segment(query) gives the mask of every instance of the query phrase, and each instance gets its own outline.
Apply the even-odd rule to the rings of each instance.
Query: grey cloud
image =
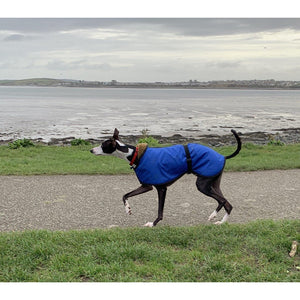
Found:
[[[18,32],[45,33],[80,29],[99,28],[106,28],[139,30],[145,26],[150,29],[157,30],[159,27],[162,32],[168,32],[181,35],[202,36],[227,35],[230,34],[280,30],[289,28],[300,30],[300,18],[42,18],[28,19],[16,18],[12,19],[8,18],[0,18],[0,26],[1,30],[6,30]]]
[[[209,62],[205,65],[208,67],[221,68],[219,69],[230,68],[237,68],[241,66],[242,64],[242,62],[240,61],[211,61],[213,62]]]
[[[85,65],[86,63],[86,61],[84,60],[79,60],[70,62],[66,62],[61,60],[55,60],[48,62],[46,66],[49,69],[54,69],[52,70],[60,69],[58,70],[73,69],[78,69],[82,67],[82,65]]]
[[[0,18],[0,30],[28,33],[42,33],[47,34],[47,33],[63,31],[83,29],[96,28],[110,28],[122,26],[128,24],[133,24],[140,23],[139,19],[115,18]]]
[[[215,18],[185,19],[46,19],[0,19],[0,75],[5,78],[9,77],[18,78],[22,77],[53,76],[63,73],[66,78],[81,78],[85,80],[110,80],[114,78],[121,81],[161,81],[184,80],[192,78],[202,80],[251,77],[258,78],[259,72],[265,66],[278,64],[282,66],[267,72],[274,77],[272,72],[281,75],[289,57],[295,66],[299,60],[295,49],[298,45],[299,31],[291,34],[292,43],[286,39],[278,41],[269,39],[265,45],[265,35],[260,31],[280,31],[288,28],[300,30],[300,19],[219,19]],[[278,51],[272,52],[273,43],[280,43],[284,57],[278,57]],[[298,78],[299,70],[286,76],[286,78]],[[253,33],[236,37],[229,36],[238,33]],[[272,54],[268,60],[267,56],[268,50]],[[262,77],[266,77],[266,72],[262,70]],[[279,34],[277,38],[281,39],[283,35]],[[215,38],[218,34],[222,38]],[[15,43],[22,43],[22,47]],[[263,47],[267,45],[267,52]]]
[[[24,40],[25,36],[20,34],[14,34],[6,36],[3,40],[6,41],[20,41]]]
[[[93,27],[94,22],[88,21],[90,19],[80,19],[58,18],[15,18],[0,18],[0,26],[1,30],[13,31],[18,32],[35,32],[39,33],[44,32],[44,33],[51,32],[55,32],[63,30],[68,30],[81,28],[86,26],[84,25],[89,24],[89,27]]]
[[[88,64],[84,67],[86,67],[86,69],[92,69],[90,70],[94,69],[97,70],[108,71],[113,69],[111,65],[108,63],[103,63],[101,64]]]
[[[9,62],[5,61],[7,62],[0,62],[0,69],[5,70],[3,69],[10,68],[11,68],[15,66],[13,63]]]
[[[107,71],[112,69],[111,65],[107,63],[98,63],[92,64],[88,62],[85,60],[79,60],[68,62],[67,62],[60,60],[55,60],[47,63],[46,67],[51,70],[62,70],[79,69],[83,69],[98,70]]]
[[[201,36],[205,36],[224,35],[242,33],[254,33],[264,31],[274,31],[286,29],[293,29],[300,30],[300,19],[269,18],[202,18],[200,19],[182,19],[181,21],[177,19],[171,19],[162,25],[168,28],[174,28],[180,33],[184,35]]]
[[[27,35],[16,33],[15,34],[11,34],[4,37],[3,40],[5,42],[19,42],[28,41],[30,42],[34,40],[42,38],[40,37],[42,36],[34,35]]]

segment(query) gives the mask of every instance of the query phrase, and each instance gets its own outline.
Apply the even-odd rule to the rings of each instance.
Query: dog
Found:
[[[171,185],[186,173],[191,173],[197,176],[196,185],[199,191],[206,195],[215,199],[218,203],[217,209],[213,211],[208,220],[211,221],[215,218],[220,210],[224,207],[225,214],[221,221],[215,222],[215,224],[222,224],[227,221],[233,207],[225,198],[222,193],[220,187],[221,178],[225,165],[226,160],[235,157],[240,152],[242,145],[240,138],[235,130],[231,130],[237,141],[237,147],[234,153],[228,156],[223,156],[210,148],[199,144],[178,145],[162,148],[152,148],[145,144],[140,144],[134,146],[123,144],[119,139],[119,131],[115,127],[113,137],[105,141],[98,147],[91,149],[90,152],[95,155],[112,155],[126,160],[134,170],[141,184],[140,187],[124,195],[123,200],[126,212],[131,215],[131,209],[128,202],[128,198],[153,190],[153,185],[158,193],[158,216],[154,222],[148,222],[144,226],[151,227],[156,226],[163,218],[164,205],[167,191],[167,187]]]

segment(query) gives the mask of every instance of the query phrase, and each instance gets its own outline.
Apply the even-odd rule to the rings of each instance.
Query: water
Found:
[[[97,138],[111,134],[116,126],[120,130],[120,135],[139,135],[143,129],[148,129],[150,134],[157,134],[165,136],[176,134],[187,136],[197,136],[210,133],[217,134],[227,134],[232,127],[244,133],[256,131],[273,132],[280,128],[300,127],[300,90],[223,90],[213,89],[209,90],[201,89],[194,90],[188,89],[103,89],[81,88],[45,87],[0,87],[0,140],[23,138],[43,138],[44,141],[48,141],[52,138],[60,138],[72,136],[79,138]]]

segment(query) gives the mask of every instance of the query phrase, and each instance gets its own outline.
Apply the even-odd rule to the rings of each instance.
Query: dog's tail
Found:
[[[225,157],[225,159],[229,159],[235,157],[240,152],[242,145],[240,137],[238,135],[235,130],[232,129],[231,131],[235,137],[237,141],[237,145],[238,143],[236,151],[230,155]]]

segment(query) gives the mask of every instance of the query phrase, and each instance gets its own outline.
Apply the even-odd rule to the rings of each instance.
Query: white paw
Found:
[[[132,213],[131,209],[128,202],[126,200],[125,206],[125,210],[128,215],[131,215]]]
[[[149,222],[144,225],[142,226],[147,227],[153,227],[153,222]]]
[[[218,225],[220,225],[224,223],[222,221],[218,221],[213,224]]]
[[[228,222],[227,221],[229,216],[228,213],[226,213],[221,221],[218,221],[213,224],[218,225]]]
[[[212,221],[217,215],[217,212],[215,211],[209,216],[208,221]]]

